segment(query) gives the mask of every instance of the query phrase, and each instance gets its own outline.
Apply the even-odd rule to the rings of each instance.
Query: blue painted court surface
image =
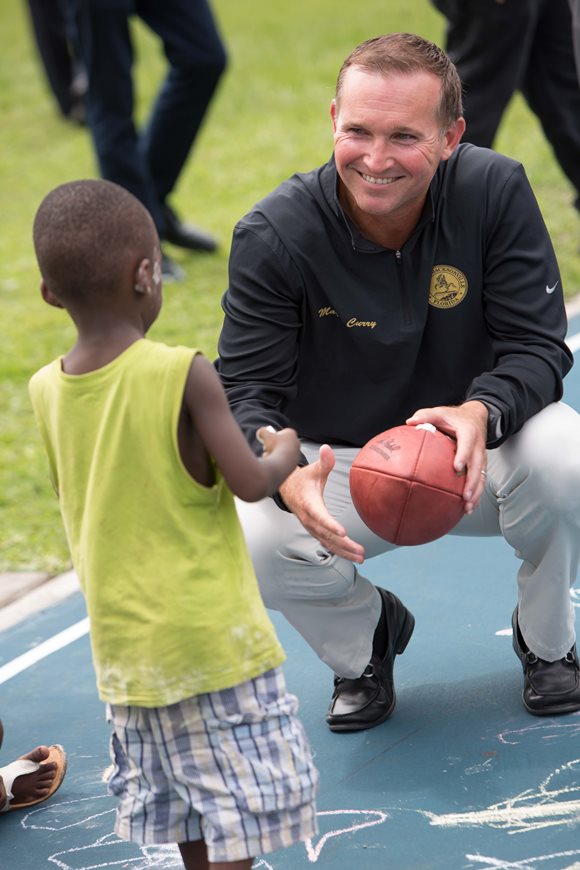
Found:
[[[549,718],[530,717],[521,704],[522,670],[511,648],[510,618],[515,602],[518,561],[503,539],[446,538],[426,546],[406,549],[367,562],[366,576],[398,594],[417,617],[412,642],[396,663],[397,707],[391,720],[365,733],[330,734],[323,720],[332,689],[331,674],[278,614],[272,616],[288,657],[286,668],[287,683],[300,699],[301,712],[322,778],[318,802],[320,833],[312,842],[256,859],[255,868],[298,870],[312,866],[334,870],[484,870],[580,870],[580,714]],[[4,764],[41,742],[61,742],[68,751],[69,769],[62,787],[52,800],[27,813],[15,812],[0,817],[0,870],[92,870],[96,868],[181,868],[175,847],[140,847],[119,841],[112,832],[116,800],[108,796],[103,779],[108,765],[108,733],[103,707],[96,694],[82,596],[77,594],[0,634],[0,710],[6,733],[1,759]],[[580,411],[580,315],[570,321],[570,345],[576,351],[577,367],[567,378],[565,400]],[[580,577],[571,596],[580,611]],[[37,662],[18,658],[35,649]],[[43,643],[59,644],[70,641],[52,653]]]

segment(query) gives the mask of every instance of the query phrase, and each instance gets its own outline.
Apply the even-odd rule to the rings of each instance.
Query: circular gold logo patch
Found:
[[[464,274],[459,270],[451,266],[445,265],[437,265],[433,267],[429,293],[429,304],[435,307],[444,309],[453,307],[459,304],[466,296],[468,287],[468,283]]]

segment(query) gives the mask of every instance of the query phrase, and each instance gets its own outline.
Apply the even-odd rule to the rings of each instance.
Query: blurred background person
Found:
[[[515,91],[519,90],[538,119],[561,168],[575,189],[575,206],[580,211],[580,91],[575,63],[572,36],[572,17],[569,0],[432,0],[433,4],[447,19],[445,49],[458,71],[464,87],[464,106],[467,125],[462,141],[491,148],[504,113]]]
[[[68,20],[64,0],[28,0],[28,6],[32,31],[35,43],[48,84],[63,117],[77,123],[84,124],[86,117],[84,101],[87,88],[87,78],[81,61],[78,56],[78,49],[74,43],[74,36]]]
[[[212,252],[217,242],[203,230],[181,221],[168,202],[203,122],[218,83],[226,67],[226,53],[213,14],[206,0],[66,0],[73,21],[81,55],[88,76],[87,117],[102,177],[126,188],[144,204],[152,215],[161,240],[190,250]],[[134,91],[132,71],[134,56],[130,27],[131,16],[138,16],[161,40],[169,67],[143,131],[136,130],[134,117]],[[163,251],[163,269],[164,280],[180,280],[184,271]]]

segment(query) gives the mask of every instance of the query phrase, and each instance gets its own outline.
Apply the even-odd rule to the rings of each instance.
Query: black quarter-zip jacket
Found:
[[[404,422],[417,408],[459,404],[468,399],[482,399],[495,405],[502,414],[502,436],[491,447],[518,430],[529,417],[562,396],[562,379],[572,366],[572,356],[565,344],[566,319],[560,275],[555,254],[536,201],[521,164],[489,150],[463,144],[439,167],[432,181],[423,214],[413,234],[399,251],[386,249],[362,237],[339,205],[334,159],[310,173],[294,175],[255,206],[235,227],[230,258],[229,286],[222,301],[225,316],[216,363],[233,412],[251,444],[259,451],[254,432],[262,425],[293,426],[302,438],[339,445],[362,446],[372,435]]]

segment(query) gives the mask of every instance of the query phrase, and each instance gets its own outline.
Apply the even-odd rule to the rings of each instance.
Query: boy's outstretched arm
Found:
[[[230,410],[229,405],[218,375],[209,360],[201,355],[196,355],[191,364],[184,392],[184,406],[206,450],[215,460],[227,484],[233,493],[244,501],[253,502],[276,492],[282,482],[295,467],[299,458],[300,444],[294,429],[285,429],[275,433],[260,429],[265,452],[261,458],[253,453]]]

